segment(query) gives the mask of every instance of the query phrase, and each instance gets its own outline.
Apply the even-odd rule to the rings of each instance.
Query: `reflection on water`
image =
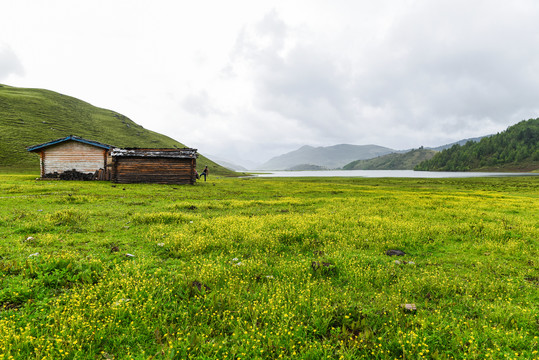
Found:
[[[496,177],[519,176],[539,176],[539,173],[500,173],[478,172],[434,172],[424,171],[402,170],[325,170],[321,171],[254,171],[258,177],[374,177],[378,178],[391,177],[414,178],[458,178],[481,177]]]

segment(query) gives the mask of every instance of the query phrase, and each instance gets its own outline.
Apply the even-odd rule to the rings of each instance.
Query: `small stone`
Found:
[[[197,280],[194,280],[191,285],[194,287],[196,287],[200,292],[204,288],[205,291],[207,292],[211,291],[211,288],[205,284],[202,283]]]
[[[117,307],[118,306],[122,304],[123,303],[125,303],[131,301],[131,299],[127,298],[123,298],[119,300],[114,303],[113,306]]]
[[[410,312],[416,312],[417,310],[417,308],[415,304],[402,304],[401,306],[405,311]]]
[[[389,256],[404,256],[406,254],[405,252],[401,250],[391,249],[392,250],[387,250],[385,254]]]

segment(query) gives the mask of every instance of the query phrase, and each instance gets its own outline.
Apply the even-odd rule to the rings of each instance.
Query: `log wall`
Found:
[[[106,156],[107,150],[75,141],[69,141],[44,149],[41,153],[41,169],[42,175],[54,173],[61,173],[74,169],[79,172],[84,173],[95,173],[97,170],[106,168]]]
[[[126,157],[113,157],[111,181],[118,183],[151,183],[174,184],[194,184],[195,180],[194,170],[196,165],[194,159],[186,158]]]

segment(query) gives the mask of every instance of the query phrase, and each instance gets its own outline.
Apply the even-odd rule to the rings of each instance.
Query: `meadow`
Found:
[[[530,359],[539,358],[539,177],[446,179],[287,178],[210,178],[193,186],[114,184],[103,182],[37,181],[34,175],[0,175],[0,359],[458,359]],[[405,256],[388,256],[386,250],[404,250]]]

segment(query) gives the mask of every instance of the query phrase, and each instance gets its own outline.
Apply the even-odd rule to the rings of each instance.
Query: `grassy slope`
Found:
[[[114,186],[106,182],[33,181],[29,176],[0,176],[0,272],[0,354],[18,359],[102,358],[223,359],[339,359],[480,359],[537,358],[538,278],[538,196],[536,178],[408,179],[222,179],[187,187],[147,184]],[[408,255],[396,258],[384,255],[386,249],[403,249]],[[416,303],[416,313],[404,312],[400,304]]]
[[[394,153],[367,160],[358,160],[350,163],[344,166],[343,169],[348,170],[412,170],[417,165],[423,161],[432,158],[436,153],[436,151],[427,149],[415,149],[403,154]]]
[[[0,145],[0,167],[4,170],[15,169],[19,171],[39,170],[39,161],[37,155],[26,152],[26,146],[34,145],[71,135],[75,135],[120,147],[148,147],[152,148],[165,147],[186,147],[181,143],[164,135],[145,129],[128,118],[113,111],[99,108],[78,99],[47,90],[19,88],[4,85],[0,85],[0,131],[2,138]],[[218,165],[201,155],[198,159],[198,168],[208,164],[213,174],[232,175],[233,172]]]

